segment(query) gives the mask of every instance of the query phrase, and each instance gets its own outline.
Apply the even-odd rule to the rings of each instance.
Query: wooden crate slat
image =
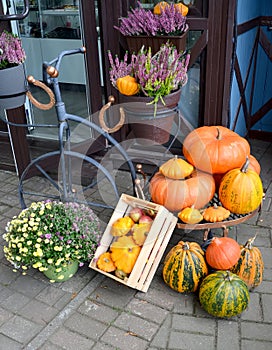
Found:
[[[159,250],[166,237],[173,219],[173,215],[168,215],[155,242],[154,243],[153,247],[149,254],[149,256],[147,262],[144,267],[141,275],[136,285],[142,288],[145,282],[147,277],[150,272],[151,268],[154,264],[159,264],[159,260],[154,260],[157,256]]]
[[[161,245],[158,246],[157,249],[153,249],[152,253],[154,253],[153,260],[150,259],[150,266],[146,266],[146,271],[148,271],[148,273],[146,276],[142,276],[140,281],[138,282],[137,289],[142,290],[140,291],[146,292],[148,289],[156,272],[157,269],[165,250],[170,239],[177,222],[177,218],[173,217],[170,225],[167,230],[163,240],[162,239]]]
[[[141,275],[146,264],[143,264],[143,260],[145,263],[148,259],[151,251],[159,234],[161,236],[161,232],[166,219],[167,219],[167,213],[165,208],[161,207],[159,210],[157,215],[154,221],[143,245],[140,253],[132,271],[129,277],[128,282],[132,287],[132,285],[136,286]]]

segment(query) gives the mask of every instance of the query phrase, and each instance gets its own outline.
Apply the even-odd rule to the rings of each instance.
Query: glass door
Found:
[[[27,58],[25,63],[27,75],[33,75],[35,79],[42,80],[42,63],[52,61],[61,51],[83,47],[80,11],[78,1],[70,0],[30,0],[30,12],[28,17],[18,23],[18,27]],[[65,57],[60,68],[59,79],[62,95],[68,113],[79,115],[85,118],[89,118],[89,114],[86,87],[86,76],[84,55],[76,55]],[[57,117],[54,108],[48,111],[41,110],[29,103],[26,113],[29,119],[35,124],[57,124]],[[34,127],[29,130],[29,138],[52,139],[57,139],[58,128]],[[72,132],[73,142],[80,142],[90,138],[90,131],[85,128],[78,128],[77,125],[72,125],[73,134]],[[48,103],[48,97],[42,90],[31,85],[30,89],[35,99],[42,103]],[[15,0],[17,12],[19,12],[22,5],[21,0]]]

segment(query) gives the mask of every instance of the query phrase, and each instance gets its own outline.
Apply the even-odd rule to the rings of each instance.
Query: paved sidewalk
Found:
[[[20,211],[17,192],[18,179],[14,173],[0,171],[0,225],[1,231],[0,248],[0,350],[34,349],[45,350],[73,349],[83,350],[87,349],[100,350],[154,349],[219,350],[272,350],[272,344],[272,208],[272,144],[259,141],[251,141],[252,153],[260,161],[262,168],[261,175],[266,193],[261,212],[250,220],[231,229],[229,235],[241,243],[258,233],[256,244],[262,251],[265,267],[264,279],[261,285],[249,294],[251,298],[248,309],[239,316],[229,319],[217,319],[207,314],[200,306],[195,294],[184,295],[173,291],[164,284],[161,275],[161,264],[147,293],[138,292],[92,271],[86,266],[80,269],[76,275],[67,282],[51,284],[42,274],[34,270],[25,277],[13,272],[11,267],[4,257],[2,248],[3,242],[2,234],[8,221]],[[176,229],[166,250],[168,250],[181,239],[202,241],[202,233],[195,231],[190,233]],[[103,221],[110,215],[109,211],[100,210],[98,214]],[[41,185],[37,179],[37,186]]]

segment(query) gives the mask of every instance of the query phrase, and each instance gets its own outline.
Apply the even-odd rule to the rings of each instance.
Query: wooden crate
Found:
[[[94,257],[90,263],[89,267],[111,278],[132,288],[145,292],[147,291],[169,241],[178,219],[163,206],[140,199],[124,194],[122,194],[103,235],[99,246],[96,251]],[[139,207],[143,209],[152,209],[157,213],[149,232],[132,271],[127,278],[123,280],[110,273],[105,272],[97,268],[96,263],[97,260],[100,255],[108,250],[114,239],[110,232],[112,224],[119,218],[128,214],[133,207]]]

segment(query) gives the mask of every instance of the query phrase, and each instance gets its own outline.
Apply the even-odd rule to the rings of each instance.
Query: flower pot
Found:
[[[23,64],[10,68],[0,70],[0,106],[4,109],[11,109],[16,108],[21,106],[25,103],[26,91],[25,75],[24,68]]]
[[[66,281],[72,277],[77,271],[79,266],[79,263],[76,261],[72,261],[70,262],[69,262],[65,265],[61,265],[61,271],[57,272],[56,269],[59,267],[57,266],[49,266],[47,270],[42,273],[49,279],[56,282],[62,282]]]
[[[154,115],[155,105],[150,103],[153,99],[148,97],[134,96],[127,96],[119,94],[119,102],[122,103],[124,110],[130,129],[133,133],[139,144],[146,145],[167,143],[169,140],[174,119],[177,113],[177,109],[181,93],[181,88],[163,98],[165,105],[160,101],[158,102],[157,107],[156,115]]]
[[[164,44],[168,41],[172,43],[177,49],[179,51],[184,51],[186,48],[186,44],[187,34],[189,29],[187,29],[182,35],[178,36],[147,36],[143,35],[135,36],[125,36],[129,52],[132,54],[133,52],[136,53],[140,50],[144,44],[145,48],[151,47],[152,49],[152,53],[159,51],[161,45]]]

